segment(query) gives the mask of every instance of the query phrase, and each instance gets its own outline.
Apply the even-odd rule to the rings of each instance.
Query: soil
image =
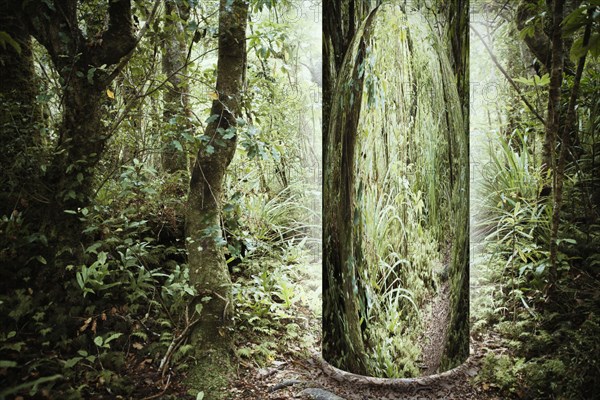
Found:
[[[449,306],[450,302],[450,295],[449,282],[445,280],[440,287],[438,294],[432,301],[431,312],[426,316],[425,323],[426,327],[425,332],[421,340],[422,345],[423,363],[423,375],[431,375],[436,373],[440,365],[446,344],[448,327],[450,324],[450,310]]]

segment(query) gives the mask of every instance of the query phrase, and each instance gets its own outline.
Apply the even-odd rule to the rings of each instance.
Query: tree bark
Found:
[[[552,10],[553,31],[552,34],[552,56],[548,106],[548,111],[547,115],[542,157],[542,175],[544,180],[549,170],[556,179],[555,163],[555,147],[560,128],[560,105],[561,87],[563,75],[563,44],[561,24],[563,17],[563,10],[564,2],[561,0],[554,0]],[[556,260],[551,255],[556,253],[556,239],[550,236],[551,270],[551,283],[556,277]],[[557,186],[554,181],[553,187]]]
[[[219,98],[213,101],[211,112],[211,120],[205,130],[205,137],[210,138],[199,151],[193,167],[188,198],[186,228],[190,282],[194,285],[199,298],[203,298],[201,320],[192,334],[192,340],[197,350],[197,358],[201,361],[191,379],[198,380],[199,389],[212,392],[210,399],[222,395],[212,381],[221,379],[228,373],[229,365],[230,336],[227,330],[232,308],[231,281],[226,264],[223,249],[224,241],[221,236],[221,216],[223,196],[223,184],[226,170],[235,153],[237,141],[237,119],[241,113],[241,98],[244,84],[246,63],[246,30],[248,15],[248,3],[243,0],[234,0],[232,4],[227,0],[221,0],[219,12],[219,46],[216,91]]]
[[[78,210],[90,204],[93,194],[93,176],[94,170],[103,153],[108,134],[101,119],[103,103],[110,101],[106,91],[112,79],[106,71],[106,67],[117,63],[135,48],[136,40],[132,31],[131,0],[110,1],[108,26],[98,38],[86,38],[78,27],[77,0],[67,0],[49,5],[45,2],[29,2],[23,11],[28,15],[28,27],[31,33],[47,50],[64,85],[62,97],[62,121],[59,131],[59,137],[51,164],[44,179],[47,185],[49,202],[40,208],[40,223],[61,244],[80,242],[81,224],[77,216],[65,214],[63,210]]]
[[[535,24],[533,33],[530,35],[525,35],[523,39],[525,43],[531,52],[544,67],[546,71],[550,72],[552,68],[551,43],[550,39],[539,24]],[[526,23],[536,16],[537,12],[538,2],[535,0],[525,0],[518,4],[516,17],[517,27],[520,31],[526,28]]]
[[[323,43],[322,47],[323,57],[323,108],[322,112],[323,118],[323,127],[328,127],[331,110],[333,93],[337,80],[337,76],[352,39],[358,28],[373,8],[375,1],[367,0],[327,0],[323,5]],[[323,129],[323,143],[327,142],[328,129]],[[323,159],[327,150],[326,145],[323,149]]]
[[[324,204],[323,223],[326,234],[324,238],[323,283],[324,308],[323,313],[323,356],[335,366],[359,374],[366,374],[366,365],[364,345],[361,327],[361,314],[358,302],[358,276],[356,265],[360,256],[354,246],[354,198],[354,186],[355,182],[354,167],[356,133],[360,115],[365,74],[359,70],[365,60],[371,25],[376,11],[372,11],[356,34],[339,69],[335,90],[332,94],[332,102],[330,120],[326,138],[324,156]]]
[[[567,158],[567,153],[570,151],[572,138],[577,138],[576,113],[576,107],[580,84],[585,64],[587,54],[587,50],[579,59],[567,109],[566,118],[563,128],[561,145],[559,156],[556,167],[554,183],[554,199],[550,241],[551,239],[551,246],[550,259],[554,276],[557,276],[557,261],[558,245],[557,241],[560,222],[560,212],[562,204],[564,177],[565,166]],[[595,10],[591,7],[588,11],[588,17],[589,21],[585,29],[582,46],[585,48],[588,44],[591,36],[592,14]]]
[[[163,139],[162,164],[164,171],[171,173],[187,170],[186,141],[183,132],[191,130],[190,118],[191,114],[189,99],[189,82],[187,76],[188,51],[186,40],[185,23],[189,16],[189,7],[180,0],[164,0],[165,8],[164,32],[162,54],[162,67],[169,83],[164,92],[164,103],[163,118],[167,132]]]
[[[0,141],[3,146],[3,153],[0,159],[0,170],[2,174],[0,178],[0,215],[9,215],[15,210],[24,211],[30,202],[30,197],[35,195],[35,183],[39,178],[39,168],[36,164],[34,149],[40,142],[41,115],[36,98],[37,92],[36,75],[34,71],[31,40],[21,8],[21,2],[13,0],[1,0],[0,5],[0,29],[10,36],[13,42],[5,43],[5,47],[0,47],[0,106],[2,110],[0,117]]]

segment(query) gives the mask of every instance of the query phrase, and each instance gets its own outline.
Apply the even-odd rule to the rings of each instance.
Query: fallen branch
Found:
[[[273,386],[269,387],[268,392],[271,393],[293,385],[299,384],[303,383],[303,381],[295,379],[291,379],[293,380],[287,380],[283,382],[276,384]]]
[[[182,344],[189,334],[194,326],[198,324],[202,320],[199,318],[186,325],[182,333],[173,339],[160,363],[159,368],[161,372],[161,377],[164,377],[168,368],[170,360],[176,349]]]

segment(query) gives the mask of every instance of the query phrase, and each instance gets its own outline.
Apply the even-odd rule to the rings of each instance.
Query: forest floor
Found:
[[[421,338],[423,361],[423,375],[433,375],[438,368],[441,362],[446,343],[447,329],[449,325],[450,313],[450,293],[449,282],[445,281],[441,285],[439,292],[432,300],[431,309],[425,319],[426,328]]]
[[[297,318],[306,322],[305,327],[311,331],[315,339],[308,348],[299,349],[295,343],[280,343],[283,350],[267,365],[240,365],[237,376],[230,388],[231,400],[253,399],[271,399],[363,400],[371,399],[390,400],[411,400],[446,399],[467,400],[472,399],[493,400],[500,399],[492,385],[477,379],[482,366],[482,359],[490,352],[503,352],[499,341],[491,335],[471,337],[471,354],[466,363],[449,374],[444,374],[439,377],[427,377],[425,382],[420,382],[389,385],[376,380],[361,379],[330,367],[320,358],[320,297],[321,275],[319,262],[302,269],[306,272],[298,282],[299,295],[302,299],[296,307]],[[436,313],[444,313],[443,301],[444,288],[432,308],[432,315]],[[431,328],[431,334],[435,336],[430,342],[435,345],[438,336],[445,332]]]

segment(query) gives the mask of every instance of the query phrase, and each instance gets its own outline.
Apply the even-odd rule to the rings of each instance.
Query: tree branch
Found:
[[[135,44],[131,50],[126,56],[122,58],[117,66],[109,76],[107,79],[107,83],[112,82],[124,68],[132,57],[135,49],[145,34],[153,20],[157,12],[158,6],[162,3],[156,0],[154,6],[148,19],[140,31],[136,39],[135,40]]]
[[[502,66],[497,59],[479,32],[471,25],[470,27],[473,31],[479,38],[486,49],[492,60],[496,66],[505,77],[511,85],[515,90],[521,99],[526,105],[534,115],[542,124],[547,125],[544,119],[522,93],[517,85]]]
[[[78,53],[82,52],[85,41],[84,37],[78,26],[76,13],[77,5],[77,0],[69,0],[67,1],[55,2],[51,7],[46,3],[39,1],[32,1],[23,6],[23,11],[29,26],[29,30],[39,43],[45,47],[59,73],[61,73],[64,67],[72,65],[74,59]]]
[[[96,67],[104,64],[111,65],[118,63],[120,59],[132,51],[137,44],[136,38],[133,34],[133,30],[131,6],[131,0],[111,0],[109,3],[109,25],[102,35],[100,41],[92,44],[89,53],[89,64]]]

